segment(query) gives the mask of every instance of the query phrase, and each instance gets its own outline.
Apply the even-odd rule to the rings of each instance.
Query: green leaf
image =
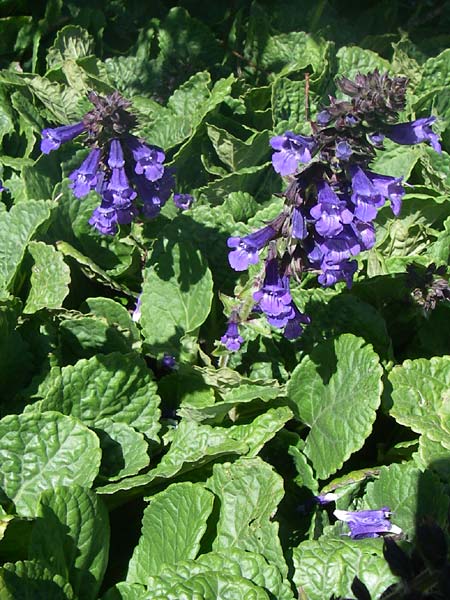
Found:
[[[230,428],[230,432],[234,439],[244,442],[248,445],[249,449],[246,455],[249,457],[255,457],[261,450],[266,443],[274,437],[276,433],[282,429],[286,422],[290,420],[293,415],[291,410],[286,406],[275,408],[270,408],[265,412],[254,419],[253,422],[243,425],[236,425]]]
[[[450,356],[444,356],[428,359],[407,360],[400,366],[395,367],[389,375],[389,379],[392,385],[392,393],[393,405],[390,412],[397,422],[411,428],[414,432],[426,434],[433,441],[440,442],[450,451],[450,419],[445,414],[445,408],[449,401],[450,377]]]
[[[88,311],[98,317],[104,318],[111,325],[118,326],[121,332],[133,342],[139,341],[140,337],[139,331],[128,310],[122,305],[110,298],[104,297],[97,297],[95,298],[89,298],[85,301]]]
[[[149,576],[154,575],[159,575],[165,563],[172,564],[184,559],[195,558],[199,550],[201,539],[206,530],[206,522],[213,508],[213,495],[200,484],[184,483],[172,484],[164,491],[150,498],[150,505],[145,509],[142,524],[142,535],[130,561],[126,582],[146,584]]]
[[[47,56],[47,65],[49,69],[54,69],[63,65],[69,59],[74,60],[94,54],[94,38],[84,29],[75,25],[67,25],[58,31],[54,42],[48,51]]]
[[[216,459],[227,455],[238,454],[244,454],[248,449],[247,445],[232,438],[227,428],[213,427],[206,425],[200,425],[195,422],[182,419],[178,426],[173,433],[173,437],[169,450],[162,458],[157,467],[146,474],[130,478],[98,488],[98,493],[111,494],[122,490],[126,490],[148,485],[153,482],[157,483],[189,471],[199,468]]]
[[[56,410],[79,419],[89,426],[95,426],[99,420],[107,417],[118,423],[125,423],[144,433],[149,439],[158,440],[157,434],[160,428],[159,419],[159,397],[156,393],[156,385],[153,381],[153,376],[142,357],[136,354],[111,353],[80,360],[74,365],[69,365],[60,369],[56,368],[51,371],[48,377],[40,387],[38,393],[43,398],[38,410]]]
[[[24,310],[25,313],[34,313],[41,309],[46,308],[53,309],[61,307],[64,299],[69,292],[70,276],[70,269],[64,261],[63,255],[51,246],[41,242],[31,242],[28,247],[29,252],[34,260],[31,277],[31,289]]]
[[[100,445],[102,452],[102,459],[99,475],[112,481],[137,474],[142,469],[148,466],[150,459],[148,452],[148,445],[143,435],[125,423],[115,422],[110,419],[103,419],[96,422],[95,431],[100,440]]]
[[[377,152],[377,155],[371,163],[370,167],[374,172],[394,177],[403,177],[406,182],[408,180],[414,167],[420,158],[422,153],[422,148],[419,146],[409,146],[399,145],[389,140],[385,140],[384,145],[384,149]]]
[[[149,596],[146,587],[136,584],[131,584],[124,582],[120,582],[111,588],[102,596],[102,600],[148,600]]]
[[[21,561],[14,563],[6,563],[0,569],[0,597],[4,600],[75,600],[75,596],[71,587],[61,576],[53,573],[36,561]]]
[[[323,600],[332,596],[341,596],[345,598],[354,597],[351,587],[355,575],[367,586],[371,598],[379,598],[384,591],[392,584],[397,582],[398,578],[393,574],[383,556],[383,543],[381,539],[349,540],[342,537],[338,539],[325,539],[314,541],[305,541],[293,550],[293,556],[295,572],[293,577],[296,587],[304,593],[309,600]]]
[[[450,84],[450,49],[446,49],[438,55],[429,58],[422,66],[422,77],[420,82],[414,92],[415,96],[419,98],[433,90],[446,89],[444,88]]]
[[[35,516],[40,493],[44,490],[53,488],[58,485],[71,485],[75,484],[90,487],[99,470],[101,455],[97,436],[76,419],[53,412],[44,412],[5,416],[0,422],[0,461],[9,467],[0,473],[0,487],[14,504],[18,513],[23,516]]]
[[[449,499],[444,486],[439,480],[437,475],[428,470],[421,472],[413,462],[404,463],[381,467],[379,476],[377,480],[368,484],[361,508],[366,509],[378,509],[383,506],[387,506],[392,512],[391,521],[405,532],[409,539],[414,539],[417,524],[425,518],[430,518],[434,520],[442,527],[446,527],[447,512],[449,503]]]
[[[160,577],[151,577],[149,580],[149,588],[151,591],[147,598],[149,600],[178,600],[181,598],[192,598],[197,597],[203,600],[232,600],[236,598],[244,598],[250,600],[269,600],[269,595],[261,588],[256,586],[246,579],[238,576],[220,572],[210,571],[211,572],[200,573],[186,580],[173,582],[173,579],[169,582]]]
[[[265,160],[269,157],[269,131],[264,131],[258,132],[249,137],[246,141],[242,141],[227,131],[209,123],[207,126],[207,133],[220,160],[232,171],[237,171],[243,168],[254,166]]]
[[[329,43],[319,37],[300,31],[296,31],[268,37],[267,43],[261,56],[261,67],[266,70],[270,70],[275,72],[284,74],[293,71],[298,71],[306,68],[311,65],[315,71],[320,70],[326,54],[326,50]]]
[[[450,483],[450,449],[446,448],[441,442],[431,440],[427,435],[424,434],[419,437],[419,444],[418,451],[412,457],[416,464],[422,471],[431,470],[439,475],[440,478],[448,484]]]
[[[92,492],[79,486],[61,486],[43,492],[40,498],[37,514],[37,520],[32,532],[29,554],[30,558],[37,560],[51,571],[61,575],[70,582],[76,595],[87,600],[96,598],[107,565],[109,549],[109,524],[107,511],[101,500]]]
[[[284,494],[282,479],[269,465],[258,458],[240,459],[234,463],[215,464],[209,486],[219,498],[221,506],[220,515],[217,525],[217,533],[213,545],[213,551],[224,551],[229,548],[236,548],[261,554],[271,563],[277,566],[283,577],[287,577],[287,569],[278,535],[278,523],[272,521],[272,516]]]
[[[152,259],[152,266],[145,270],[141,299],[141,323],[146,342],[156,351],[179,352],[179,340],[185,334],[195,331],[206,319],[210,310],[213,294],[212,276],[202,255],[186,242],[173,244],[167,242],[164,246],[160,244]]]
[[[381,72],[390,72],[391,68],[390,63],[371,50],[355,46],[342,46],[337,53],[338,65],[337,77],[344,76],[352,80],[358,73],[367,74],[377,68]]]
[[[306,439],[304,453],[312,463],[318,478],[325,479],[340,468],[352,453],[360,449],[369,435],[376,416],[375,412],[380,403],[382,388],[381,376],[382,372],[378,357],[370,346],[362,339],[350,334],[344,334],[339,337],[319,345],[296,367],[288,384],[288,395],[295,405],[299,419],[311,428]]]
[[[49,202],[29,201],[13,206],[9,212],[0,212],[0,287],[11,288],[28,244],[30,240],[34,237],[39,227],[49,219],[51,205]]]
[[[88,316],[74,315],[71,318],[62,320],[59,328],[61,352],[65,363],[73,363],[82,358],[89,358],[96,354],[108,354],[112,352],[121,352],[125,354],[132,351],[130,340],[126,338],[122,331],[113,324],[108,323],[105,319]]]

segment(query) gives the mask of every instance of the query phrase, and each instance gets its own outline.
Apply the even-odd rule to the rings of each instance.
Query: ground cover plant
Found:
[[[0,260],[0,599],[136,600],[449,598],[450,594],[449,529],[450,443],[449,272],[450,210],[450,15],[441,2],[337,2],[254,1],[201,3],[52,0],[39,4],[0,2],[0,129],[1,149]]]

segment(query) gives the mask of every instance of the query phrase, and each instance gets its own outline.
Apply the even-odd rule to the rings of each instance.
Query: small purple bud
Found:
[[[119,139],[114,139],[111,141],[108,162],[109,168],[114,169],[123,168],[125,164],[122,148]]]
[[[238,324],[236,320],[236,316],[232,314],[228,322],[227,327],[225,334],[221,338],[221,343],[224,344],[229,351],[235,351],[239,350],[244,340],[239,334]]]
[[[340,160],[347,161],[350,157],[353,152],[351,147],[349,143],[346,141],[341,141],[336,143],[336,148],[335,153],[336,157]]]
[[[161,361],[161,365],[165,368],[169,370],[173,370],[177,367],[177,363],[175,357],[166,353],[165,353]]]
[[[325,126],[330,122],[332,118],[330,114],[327,110],[322,110],[322,111],[318,113],[316,120],[317,123],[321,126]]]
[[[190,208],[194,200],[193,196],[189,194],[179,194],[175,193],[173,197],[173,201],[176,207],[182,210],[186,210]]]

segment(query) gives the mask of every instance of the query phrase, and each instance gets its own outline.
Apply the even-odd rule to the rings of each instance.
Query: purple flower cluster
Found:
[[[376,242],[374,223],[379,209],[388,202],[394,215],[399,215],[404,194],[403,178],[383,175],[373,172],[369,167],[377,149],[382,151],[385,136],[399,144],[415,144],[427,142],[438,152],[442,151],[436,134],[431,130],[436,117],[426,117],[407,123],[396,124],[399,110],[403,109],[407,80],[401,77],[393,78],[375,71],[367,75],[358,75],[353,82],[344,78],[337,82],[342,91],[351,97],[351,101],[340,101],[330,96],[330,105],[321,111],[312,127],[313,134],[309,136],[298,135],[290,131],[272,138],[270,143],[273,149],[272,162],[275,172],[288,177],[289,184],[284,194],[285,204],[282,213],[261,229],[243,237],[230,237],[228,241],[230,266],[237,271],[244,271],[251,265],[257,264],[264,248],[269,246],[270,250],[265,263],[264,282],[253,295],[256,312],[264,312],[270,325],[283,329],[284,335],[290,339],[298,336],[309,319],[298,310],[291,298],[289,284],[291,274],[299,281],[305,271],[316,272],[321,286],[331,286],[342,280],[350,287],[357,269],[355,258],[362,252],[371,249]]]
[[[164,165],[165,153],[161,148],[147,144],[130,133],[131,129],[137,125],[134,117],[126,110],[130,105],[117,92],[103,99],[95,94],[89,96],[95,108],[84,116],[81,122],[71,125],[44,129],[42,133],[41,150],[46,154],[57,149],[64,143],[83,134],[91,150],[78,169],[74,170],[69,176],[71,189],[76,198],[84,198],[92,189],[101,195],[101,203],[94,211],[89,221],[100,233],[110,235],[117,233],[119,225],[129,225],[136,217],[155,218],[172,193],[174,186],[173,172]],[[188,201],[187,195],[179,195],[175,201],[178,207],[187,208],[192,200]]]

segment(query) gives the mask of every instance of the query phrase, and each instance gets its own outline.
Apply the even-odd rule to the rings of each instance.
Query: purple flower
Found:
[[[73,190],[73,194],[78,198],[82,198],[88,194],[90,190],[96,187],[98,176],[98,169],[101,152],[100,148],[96,148],[91,151],[78,169],[72,172],[69,176],[72,182],[69,186]]]
[[[130,185],[124,169],[122,166],[117,168],[113,168],[111,178],[108,183],[105,190],[103,192],[103,198],[117,209],[126,209],[130,207],[132,202],[137,195],[133,188]]]
[[[354,230],[349,226],[345,226],[341,232],[335,238],[323,238],[319,243],[319,247],[322,254],[322,262],[326,262],[329,264],[338,264],[345,260],[357,255],[361,250],[361,246],[359,241],[355,234]]]
[[[354,217],[353,213],[348,209],[345,200],[341,200],[326,182],[321,182],[317,184],[318,192],[318,204],[313,207],[310,212],[311,216],[316,220],[314,224],[316,231],[321,235],[326,237],[335,236],[341,232],[345,224],[351,223]]]
[[[132,314],[132,319],[134,322],[138,322],[140,320],[141,316],[141,306],[142,302],[141,295],[143,294],[139,294],[139,295],[136,302],[135,308]]]
[[[238,237],[228,237],[227,244],[229,248],[235,248],[228,256],[229,262],[232,268],[237,271],[242,271],[247,269],[250,264],[255,264],[259,261],[258,251],[262,249],[267,243],[277,235],[277,231],[269,225],[249,235],[242,238]]]
[[[8,188],[4,187],[4,186],[2,181],[0,179],[0,193],[6,190]]]
[[[194,200],[193,196],[189,194],[174,194],[173,199],[173,201],[176,207],[182,210],[186,210],[189,209],[192,204]]]
[[[289,280],[287,276],[280,277],[277,259],[272,258],[266,262],[265,275],[263,286],[258,291],[253,294],[253,298],[258,304],[260,309],[267,315],[269,323],[281,327],[285,326],[288,320],[294,316],[294,311],[291,305],[292,299],[289,288]]]
[[[402,199],[405,193],[405,191],[402,183],[403,179],[402,177],[396,178],[382,175],[366,170],[365,173],[371,182],[375,193],[380,195],[390,200],[392,212],[396,217],[399,213],[401,208]]]
[[[109,156],[108,159],[108,164],[111,169],[123,168],[125,164],[122,148],[119,139],[113,139],[110,144]]]
[[[340,281],[345,281],[349,289],[352,285],[354,275],[357,270],[357,262],[345,260],[336,264],[328,264],[325,262],[321,264],[322,271],[318,278],[318,282],[324,287],[328,287],[333,285]]]
[[[283,334],[286,339],[291,340],[298,338],[302,334],[303,330],[302,324],[308,324],[312,321],[309,316],[301,313],[293,301],[292,301],[291,305],[294,310],[294,315],[287,323],[284,329]]]
[[[300,207],[294,207],[292,214],[292,236],[300,240],[302,240],[306,238],[308,234],[306,220],[302,212]]]
[[[397,534],[402,533],[402,529],[388,521],[391,514],[389,507],[383,507],[378,510],[349,511],[341,510],[335,510],[333,514],[340,520],[346,522],[350,528],[349,536],[353,539],[358,539],[379,537],[380,533],[392,533]]]
[[[49,154],[50,152],[59,148],[61,144],[73,139],[85,131],[84,123],[80,122],[72,125],[61,126],[56,128],[47,128],[42,131],[42,138],[40,148],[44,154]]]
[[[342,160],[347,161],[350,157],[353,152],[351,147],[349,143],[346,141],[340,141],[336,143],[335,152],[336,157],[340,160]]]
[[[131,150],[135,161],[135,170],[136,174],[145,176],[145,178],[152,182],[156,181],[161,178],[164,172],[164,168],[163,163],[165,159],[165,153],[159,148],[155,146],[148,146],[133,136],[129,136],[127,140],[127,144]]]
[[[378,148],[379,148],[383,147],[383,143],[385,138],[385,135],[379,132],[377,132],[368,135],[369,140],[372,144]]]
[[[315,143],[313,138],[295,134],[291,131],[287,131],[281,136],[276,136],[270,139],[270,143],[273,149],[277,151],[272,156],[272,163],[276,172],[283,176],[295,173],[299,162],[305,163],[310,162]]]
[[[376,239],[375,233],[375,229],[372,223],[365,223],[356,219],[351,225],[352,229],[361,245],[361,250],[368,250],[374,246]]]
[[[221,343],[225,345],[227,349],[231,351],[235,351],[239,350],[241,345],[244,341],[242,337],[239,334],[238,324],[236,318],[233,314],[228,322],[227,327],[225,334],[221,338]]]
[[[102,202],[101,205],[94,210],[90,219],[89,220],[89,224],[93,226],[101,233],[105,235],[114,235],[118,229],[118,220],[117,211],[111,205],[106,202]]]
[[[165,169],[163,176],[158,180],[154,182],[151,182],[142,175],[136,176],[134,179],[139,196],[143,202],[142,213],[147,218],[152,218],[156,217],[170,196],[175,182],[172,174],[169,169]]]
[[[314,496],[314,498],[317,504],[322,505],[320,506],[326,505],[337,500],[338,498],[337,494],[330,492],[327,493]]]
[[[162,357],[161,361],[161,365],[165,368],[171,370],[172,370],[176,368],[177,364],[175,357],[166,353]]]
[[[413,121],[390,126],[386,132],[386,136],[393,141],[400,144],[412,145],[423,142],[430,142],[431,145],[436,152],[441,153],[441,147],[437,134],[433,132],[431,126],[436,121],[436,117],[430,116]]]
[[[321,126],[325,126],[326,125],[331,121],[332,117],[330,113],[326,110],[321,110],[323,111],[319,112],[316,118],[316,122]]]
[[[376,217],[378,209],[385,203],[385,198],[380,192],[380,188],[374,185],[366,173],[359,167],[359,166],[355,166],[351,169],[352,181],[352,188],[353,192],[351,198],[352,202],[356,205],[354,213],[356,217],[362,221],[367,222],[373,221]]]

